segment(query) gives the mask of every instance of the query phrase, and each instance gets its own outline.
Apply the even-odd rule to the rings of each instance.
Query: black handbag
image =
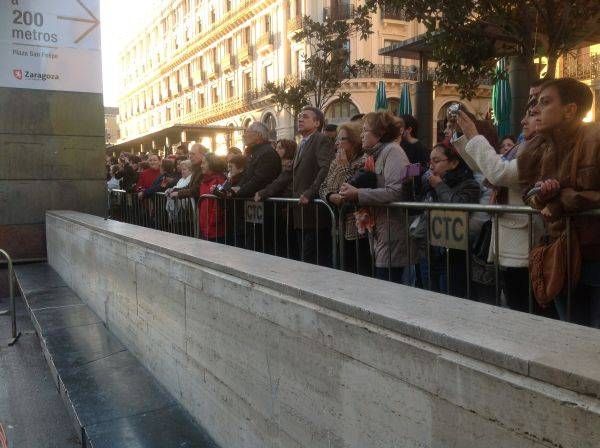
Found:
[[[348,183],[356,188],[366,188],[373,189],[377,188],[377,176],[374,172],[365,170],[364,168],[360,168],[348,181]]]
[[[490,248],[492,235],[492,221],[488,220],[483,225],[479,234],[479,235],[472,248],[471,255],[471,267],[472,281],[479,284],[487,286],[495,285],[495,271],[493,263],[488,263],[487,261]]]

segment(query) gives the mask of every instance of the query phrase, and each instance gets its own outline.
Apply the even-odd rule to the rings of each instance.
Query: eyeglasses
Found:
[[[445,158],[447,159],[432,159],[430,160],[430,164],[439,164],[439,163],[444,161],[448,161],[449,159]]]

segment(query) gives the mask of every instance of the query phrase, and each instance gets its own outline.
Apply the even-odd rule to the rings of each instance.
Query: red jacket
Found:
[[[225,232],[223,214],[223,208],[218,199],[201,199],[199,206],[199,219],[200,233],[203,238],[212,239],[223,236]],[[210,172],[204,174],[199,187],[199,195],[212,194],[212,188],[217,185],[225,182],[226,178],[222,173],[214,173]]]
[[[160,170],[156,170],[149,168],[146,169],[140,174],[137,182],[136,191],[143,191],[149,188],[160,174]]]

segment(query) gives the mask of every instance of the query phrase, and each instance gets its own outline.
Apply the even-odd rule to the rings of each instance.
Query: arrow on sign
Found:
[[[92,26],[76,39],[74,43],[78,43],[82,40],[88,35],[99,25],[99,21],[89,9],[83,4],[81,0],[76,0],[79,5],[87,12],[90,18],[80,18],[64,16],[58,16],[58,20],[66,20],[70,21],[83,22],[92,24]]]

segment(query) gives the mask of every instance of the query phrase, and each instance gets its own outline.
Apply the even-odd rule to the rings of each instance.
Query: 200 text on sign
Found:
[[[0,5],[0,87],[4,87],[98,93],[102,92],[99,16],[99,0],[4,0]]]

